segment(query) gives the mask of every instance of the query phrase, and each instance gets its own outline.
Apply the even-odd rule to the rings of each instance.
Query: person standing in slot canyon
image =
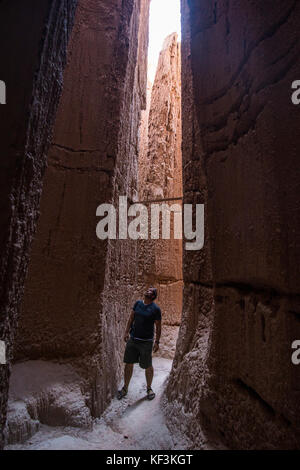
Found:
[[[157,288],[151,287],[144,293],[144,300],[139,300],[135,302],[133,309],[127,323],[124,339],[126,343],[126,347],[124,355],[124,361],[125,365],[124,372],[124,386],[118,392],[117,397],[119,400],[123,398],[127,395],[130,381],[132,376],[134,363],[139,363],[140,367],[145,369],[145,373],[147,386],[147,397],[150,401],[155,398],[155,394],[151,388],[154,372],[152,364],[152,352],[157,352],[159,348],[159,344],[161,333],[161,309],[154,301],[157,297]],[[156,336],[154,341],[154,324]]]

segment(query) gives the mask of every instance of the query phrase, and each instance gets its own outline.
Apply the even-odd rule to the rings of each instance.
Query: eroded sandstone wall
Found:
[[[0,449],[3,443],[3,429],[6,417],[6,409],[10,364],[12,359],[14,338],[27,268],[30,247],[38,215],[42,181],[51,134],[62,85],[62,73],[65,65],[67,44],[77,1],[73,0],[53,1],[40,1],[31,0],[27,2],[11,1],[2,1],[0,5],[0,44],[1,80],[5,80],[7,92],[7,104],[0,107],[1,162],[0,181],[1,195],[0,220],[1,232],[0,247],[1,253],[0,276],[0,339],[6,343],[8,365],[0,365]]]
[[[96,208],[102,203],[117,202],[117,195],[130,195],[136,189],[138,128],[141,108],[145,107],[149,0],[108,1],[83,0],[78,2],[74,26],[68,53],[68,63],[64,78],[64,88],[55,124],[55,131],[48,158],[49,163],[45,178],[38,231],[34,242],[18,337],[17,359],[27,358],[64,359],[73,363],[86,380],[87,401],[94,416],[100,415],[116,388],[120,351],[118,332],[119,323],[124,323],[126,307],[131,291],[125,287],[131,284],[134,247],[121,242],[112,248],[96,237]],[[112,281],[114,275],[122,278],[122,285]],[[106,275],[106,291],[110,294],[103,294]]]
[[[184,252],[184,311],[175,360],[167,391],[169,403],[167,410],[171,425],[179,426],[183,421],[185,430],[194,438],[196,448],[203,440],[200,423],[219,433],[227,445],[234,448],[300,448],[300,369],[291,362],[291,342],[300,337],[299,306],[299,225],[299,169],[298,152],[300,141],[297,125],[299,109],[291,103],[291,84],[299,75],[299,39],[300,7],[297,1],[280,2],[206,1],[182,0],[183,16],[183,67],[184,177],[184,196],[188,198],[190,189],[201,194],[206,187],[206,237],[204,250],[197,255]],[[193,102],[197,118],[192,135],[184,123],[193,122]]]
[[[153,86],[149,85],[148,94],[148,109],[144,112],[141,133],[139,164],[139,201],[150,201],[181,197],[182,193],[181,114],[181,68],[180,45],[177,40],[177,36],[175,32],[166,38],[159,59],[155,79]],[[139,287],[141,294],[148,286],[153,285],[158,288],[158,294],[157,302],[161,308],[163,316],[163,329],[160,354],[173,357],[181,317],[183,284],[182,277],[182,240],[173,240],[173,216],[171,216],[171,240],[165,240],[154,240],[150,240],[150,204],[147,204],[149,215],[149,240],[139,240],[139,268],[138,275]],[[165,201],[167,205],[177,204],[181,207],[181,200]]]
[[[113,193],[112,200],[117,208],[119,203],[119,196],[128,196],[128,207],[137,199],[138,189],[138,168],[141,112],[146,109],[147,81],[147,65],[149,30],[149,14],[150,0],[142,0],[139,8],[139,3],[136,3],[131,29],[136,32],[138,39],[133,45],[137,45],[137,51],[133,48],[132,56],[128,62],[127,75],[123,95],[123,106],[121,112],[119,137],[118,142],[116,167],[113,182]],[[108,371],[106,380],[109,384],[108,395],[109,399],[115,393],[118,381],[123,373],[124,333],[126,325],[138,292],[138,242],[127,238],[126,240],[109,240],[106,260],[105,283],[102,296],[103,302],[103,310],[101,327],[104,355],[101,356],[103,369]],[[113,367],[115,374],[110,374]]]

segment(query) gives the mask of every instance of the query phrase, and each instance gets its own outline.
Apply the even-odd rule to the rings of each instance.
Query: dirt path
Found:
[[[42,425],[40,431],[24,444],[8,446],[5,449],[44,449],[55,450],[63,449],[68,450],[75,449],[106,450],[137,450],[141,449],[148,450],[187,449],[188,445],[186,441],[171,434],[166,425],[163,413],[161,409],[161,400],[164,384],[171,368],[172,361],[168,359],[154,358],[155,377],[153,383],[153,388],[156,393],[156,398],[150,402],[145,397],[146,391],[144,371],[135,365],[134,372],[128,396],[123,401],[113,400],[101,419],[95,420],[92,431],[68,427],[51,427]]]

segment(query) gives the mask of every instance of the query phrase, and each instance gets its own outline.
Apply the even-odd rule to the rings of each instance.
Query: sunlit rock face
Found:
[[[188,434],[194,437],[196,447],[201,445],[200,422],[220,434],[228,446],[235,448],[300,448],[300,369],[291,362],[291,344],[294,339],[300,338],[299,306],[299,158],[298,108],[291,103],[291,84],[299,74],[299,43],[297,39],[300,17],[299,2],[235,2],[182,0],[183,28],[182,68],[183,90],[183,145],[184,195],[206,202],[206,234],[205,249],[197,255],[184,252],[184,300],[183,317],[174,364],[167,390],[168,405],[167,410],[171,426],[183,426]]]
[[[72,0],[33,2],[18,2],[12,1],[0,3],[1,80],[6,83],[6,104],[0,107],[1,164],[0,179],[1,196],[0,219],[0,339],[5,342],[8,364],[0,366],[0,449],[3,443],[3,428],[6,416],[9,370],[13,352],[13,343],[23,289],[31,242],[37,220],[43,175],[56,111],[62,87],[62,75],[65,65],[68,38],[71,31],[76,2]]]
[[[133,299],[134,265],[131,261],[135,254],[134,242],[109,244],[96,238],[96,209],[100,204],[116,201],[119,195],[137,193],[137,143],[141,109],[146,107],[146,76],[149,0],[111,1],[82,0],[78,2],[73,30],[68,51],[68,63],[64,76],[64,88],[56,118],[54,134],[49,154],[41,205],[41,215],[31,257],[16,347],[16,359],[61,359],[66,363],[70,362],[85,381],[83,385],[87,403],[93,416],[99,416],[116,391],[121,361],[121,350],[124,346],[122,335]]]
[[[148,84],[148,106],[142,117],[139,165],[139,201],[147,201],[180,197],[182,193],[181,114],[181,69],[180,46],[177,40],[177,35],[175,32],[166,38],[159,59],[154,84]],[[170,357],[174,354],[176,340],[181,317],[182,299],[182,240],[173,240],[173,219],[171,216],[171,240],[147,240],[139,242],[139,288],[144,289],[151,284],[158,288],[158,297],[157,302],[161,307],[163,318],[163,330],[160,354]],[[167,205],[179,204],[179,211],[181,206],[181,200],[165,201]],[[149,216],[150,221],[150,204],[147,204]]]

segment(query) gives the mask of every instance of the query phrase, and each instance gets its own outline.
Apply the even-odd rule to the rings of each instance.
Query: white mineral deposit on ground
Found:
[[[73,427],[53,426],[40,425],[40,430],[23,444],[7,445],[6,450],[19,450],[23,449],[44,450],[70,450],[75,449],[86,450],[147,450],[190,449],[190,443],[180,435],[171,434],[165,422],[163,411],[163,399],[162,394],[167,377],[171,368],[172,360],[156,357],[154,361],[155,375],[153,383],[153,388],[156,393],[156,398],[149,402],[146,398],[144,371],[136,364],[128,395],[124,400],[120,401],[114,399],[101,418],[94,421],[91,429],[86,429]],[[25,390],[23,394],[30,401],[30,394],[36,398],[41,389],[52,389],[52,398],[60,388],[55,378],[51,384],[51,376],[44,376],[40,378],[48,382],[38,386],[38,381],[32,384],[31,390]],[[15,392],[11,389],[11,394],[16,397],[22,391],[18,388]],[[47,371],[51,370],[52,364],[44,363]],[[207,442],[203,439],[203,448],[211,448]],[[70,399],[74,398],[74,390],[72,390]],[[67,395],[64,400],[60,400],[67,405]],[[21,409],[22,404],[18,402]],[[19,383],[14,386],[19,387]]]

